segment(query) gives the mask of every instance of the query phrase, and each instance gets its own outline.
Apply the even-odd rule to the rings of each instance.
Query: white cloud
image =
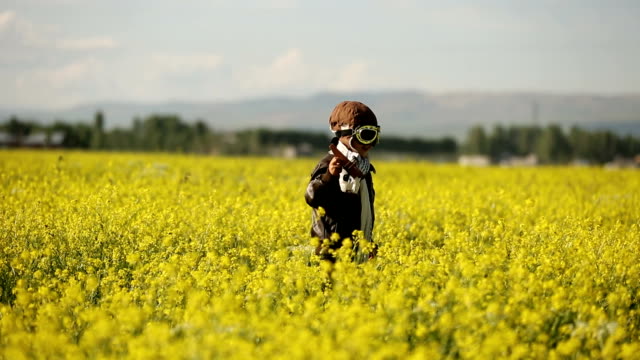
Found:
[[[369,66],[365,61],[356,60],[341,66],[329,65],[325,63],[315,63],[307,61],[301,50],[297,48],[291,48],[275,58],[268,64],[254,66],[247,71],[240,71],[236,79],[240,87],[239,90],[246,94],[256,95],[267,93],[275,93],[289,95],[308,94],[316,91],[329,90],[348,91],[362,89],[368,85],[374,83],[376,79],[371,79],[368,74]]]
[[[208,53],[184,54],[159,53],[151,55],[149,65],[153,67],[153,71],[160,73],[166,72],[181,73],[205,70],[212,70],[218,68],[222,63],[222,56]]]
[[[67,50],[86,50],[109,49],[113,49],[118,47],[118,42],[111,37],[107,36],[98,36],[94,37],[74,38],[63,39],[59,40],[56,46],[58,49]]]
[[[169,100],[209,100],[242,96],[260,96],[265,94],[300,95],[328,89],[342,91],[361,89],[375,81],[368,76],[369,65],[363,61],[353,61],[341,66],[308,62],[300,48],[291,48],[263,64],[232,67],[231,63],[225,63],[223,56],[213,53],[171,53],[167,52],[128,56],[89,56],[74,52],[65,60],[18,70],[0,69],[0,77],[8,86],[0,92],[5,103],[26,106],[64,107],[86,102],[106,100],[162,101]],[[101,41],[91,42],[73,44],[77,50],[96,47]],[[104,44],[111,44],[105,39]]]
[[[0,81],[7,85],[0,93],[4,105],[47,107],[63,107],[75,105],[79,103],[107,100],[162,101],[170,99],[198,100],[213,99],[221,96],[227,90],[230,76],[226,80],[221,56],[209,53],[191,53],[187,54],[169,53],[158,53],[146,56],[72,56],[64,62],[53,65],[42,64],[22,69],[0,69]]]
[[[293,9],[298,7],[299,5],[299,1],[297,0],[271,0],[267,1],[262,1],[258,2],[259,6],[265,6],[266,8],[281,9]]]
[[[412,9],[424,4],[419,0],[378,0],[373,2],[374,3],[386,9]]]
[[[7,28],[8,28],[15,18],[15,12],[11,11],[2,11],[4,12],[0,12],[0,32],[2,32]]]
[[[309,78],[309,71],[308,66],[304,61],[303,56],[300,50],[296,48],[288,49],[284,54],[277,57],[269,64],[265,66],[261,65],[255,66],[247,72],[241,72],[239,76],[241,80],[242,85],[249,88],[259,89],[280,90],[284,88],[308,82]]]
[[[339,70],[336,79],[328,85],[329,90],[350,91],[360,89],[364,87],[368,81],[367,76],[368,64],[362,61],[358,61],[351,63]]]
[[[210,53],[156,53],[148,56],[125,59],[117,65],[118,75],[116,80],[118,88],[123,90],[119,93],[113,95],[122,98],[149,101],[180,100],[208,100],[218,97],[227,90],[228,84],[222,84],[220,78],[224,78],[224,65],[222,56]]]
[[[48,42],[45,35],[47,32],[53,29],[53,27],[41,25],[37,26],[33,23],[21,17],[14,11],[5,11],[0,13],[0,45],[5,49],[14,49],[24,47],[44,47]]]
[[[109,79],[106,70],[107,66],[102,60],[91,57],[87,57],[65,64],[49,68],[41,67],[15,73],[0,71],[0,78],[10,86],[10,91],[1,90],[6,102],[17,106],[54,107],[70,106],[86,100],[92,96],[98,95],[102,96],[108,93]]]
[[[92,50],[117,48],[119,44],[113,37],[107,36],[76,36],[64,37],[61,33],[61,29],[57,26],[40,23],[35,23],[21,16],[13,11],[0,12],[0,45],[4,48],[15,50],[28,51],[32,53],[40,51],[49,51],[53,50],[64,51]]]
[[[67,64],[44,73],[44,79],[51,87],[63,89],[75,85],[86,83],[87,87],[91,85],[89,80],[94,80],[97,74],[104,73],[104,63],[94,58],[87,58]]]
[[[20,0],[29,3],[36,6],[41,5],[60,5],[75,4],[79,3],[86,2],[86,0]]]
[[[425,17],[425,21],[429,23],[442,25],[453,29],[460,28],[464,28],[476,30],[500,30],[505,31],[523,29],[527,24],[503,11],[493,8],[481,7],[473,5],[455,5],[434,9],[427,11]]]
[[[80,101],[96,99],[111,92],[113,80],[112,75],[107,69],[111,70],[111,62],[114,59],[87,57],[87,51],[102,49],[112,49],[119,46],[117,41],[109,36],[63,37],[60,27],[42,23],[35,23],[13,11],[0,12],[0,77],[7,86],[0,94],[4,104],[31,106],[61,106],[72,105]]]
[[[286,70],[292,66],[299,66],[302,62],[302,55],[300,50],[296,48],[289,50],[283,55],[275,59],[275,60],[271,66],[273,70],[278,71]]]

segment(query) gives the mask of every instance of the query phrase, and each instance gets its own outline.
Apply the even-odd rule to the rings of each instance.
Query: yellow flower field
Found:
[[[636,359],[640,357],[640,172],[631,170],[608,171],[600,168],[471,168],[415,162],[375,162],[376,224],[373,235],[380,246],[377,259],[361,264],[338,260],[328,281],[328,267],[310,253],[310,210],[303,197],[309,174],[318,159],[219,158],[198,156],[0,150],[0,359],[56,358],[195,359],[225,358],[386,359],[476,358],[551,359],[579,358]]]

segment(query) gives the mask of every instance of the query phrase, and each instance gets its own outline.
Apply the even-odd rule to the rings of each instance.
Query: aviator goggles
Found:
[[[380,134],[380,126],[368,125],[363,125],[365,126],[360,126],[354,129],[348,129],[336,131],[336,137],[349,136],[354,136],[361,144],[366,145],[372,144],[375,145],[379,142]]]

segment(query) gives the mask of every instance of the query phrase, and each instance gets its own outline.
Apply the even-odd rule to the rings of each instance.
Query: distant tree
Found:
[[[263,130],[259,129],[254,130],[249,130],[243,134],[243,141],[245,145],[245,149],[242,153],[249,154],[263,154],[264,148],[261,143],[261,139],[264,135]]]
[[[51,128],[52,132],[61,132],[65,135],[62,144],[63,147],[69,148],[88,149],[91,144],[92,133],[93,129],[89,126],[81,123],[77,124],[69,124],[62,121],[56,121]]]
[[[541,162],[546,163],[560,163],[567,162],[571,155],[571,148],[569,142],[563,133],[562,129],[557,125],[550,125],[543,130],[537,142],[537,155]]]
[[[512,144],[512,151],[519,156],[524,156],[536,152],[536,143],[541,133],[540,127],[536,126],[511,126],[508,131],[508,136],[511,140]]]
[[[139,122],[134,122],[134,132],[139,140],[139,147],[141,150],[158,151],[191,152],[194,147],[194,141],[196,138],[196,130],[188,124],[184,122],[176,115],[152,115]]]
[[[572,151],[572,158],[578,160],[582,160],[595,161],[595,158],[593,158],[591,141],[591,134],[579,128],[580,127],[573,126],[569,131],[568,140],[570,144]]]
[[[464,152],[470,154],[482,154],[489,155],[489,145],[487,136],[483,127],[481,126],[474,126],[469,130],[466,142],[465,140]]]
[[[97,111],[94,116],[94,125],[92,130],[91,139],[91,149],[102,149],[104,146],[104,116],[102,111]]]
[[[640,139],[636,139],[631,136],[632,135],[628,135],[618,141],[618,153],[626,157],[633,157],[640,154]]]
[[[103,141],[104,141],[103,146],[104,149],[115,150],[136,150],[136,141],[135,134],[133,131],[125,129],[116,128],[106,133],[105,133]]]
[[[194,139],[191,150],[195,152],[202,153],[206,153],[210,151],[211,147],[209,143],[212,139],[210,130],[206,123],[202,120],[198,120],[194,125],[193,129],[194,133]]]
[[[458,145],[455,139],[451,137],[445,137],[438,141],[437,142],[438,153],[444,153],[453,154],[457,153],[458,149]]]
[[[23,137],[42,130],[49,136],[56,132],[64,133],[63,147],[82,149],[99,149],[149,151],[189,152],[229,154],[246,154],[267,155],[274,149],[287,145],[310,145],[314,151],[327,151],[329,136],[324,133],[313,133],[295,130],[276,130],[264,128],[250,129],[234,132],[214,133],[202,119],[190,124],[185,122],[177,115],[152,115],[145,118],[134,118],[130,129],[114,129],[106,132],[104,114],[99,111],[95,114],[93,124],[72,124],[57,120],[52,126],[46,127],[13,116],[0,126],[2,130],[18,137]],[[470,128],[461,150],[465,153],[490,155],[497,160],[504,154],[526,155],[535,152],[543,163],[564,163],[571,159],[583,159],[596,163],[608,162],[617,156],[630,157],[640,155],[640,140],[632,136],[620,137],[609,131],[589,132],[573,126],[566,136],[558,125],[551,125],[545,128],[534,126],[513,126],[507,128],[497,125],[487,134],[481,125]],[[428,155],[435,154],[454,154],[458,152],[458,144],[454,138],[429,139],[383,136],[377,151]]]
[[[612,132],[608,131],[599,131],[592,134],[590,141],[589,148],[591,156],[589,156],[597,162],[602,163],[610,161],[615,158],[618,144],[618,139]]]
[[[514,148],[512,145],[512,141],[507,131],[501,125],[497,125],[493,128],[493,132],[488,136],[488,150],[490,157],[494,159],[498,159],[506,155],[514,154]]]
[[[17,116],[11,116],[8,122],[4,127],[8,133],[19,139],[29,135],[32,131],[35,125],[29,122],[20,120]]]

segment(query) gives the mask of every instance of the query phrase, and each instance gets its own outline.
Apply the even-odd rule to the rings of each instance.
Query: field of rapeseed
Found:
[[[302,196],[316,159],[295,160],[96,153],[1,151],[0,162],[0,358],[130,358],[134,359],[285,358],[378,359],[409,358],[534,358],[639,358],[640,346],[640,171],[608,171],[597,168],[478,169],[410,162],[376,162],[377,220],[374,236],[380,246],[377,258],[362,265],[338,260],[328,282],[327,269],[309,250],[310,211]]]

